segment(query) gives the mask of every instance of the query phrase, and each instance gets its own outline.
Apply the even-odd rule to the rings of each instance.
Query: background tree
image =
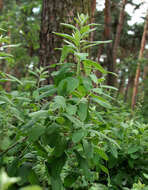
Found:
[[[138,86],[140,74],[140,68],[141,70],[140,66],[141,67],[140,59],[142,59],[143,55],[146,42],[146,39],[148,27],[148,9],[147,11],[146,20],[145,22],[143,34],[141,42],[141,46],[139,54],[139,60],[137,64],[137,68],[136,73],[134,84],[132,99],[132,103],[131,105],[132,109],[134,109],[136,102],[136,97],[138,90]]]
[[[53,34],[54,31],[57,32],[61,31],[60,23],[68,22],[72,22],[74,17],[77,13],[82,12],[86,14],[90,14],[90,1],[88,0],[74,0],[76,1],[70,0],[60,0],[62,1],[56,0],[55,1],[49,0],[43,0],[42,9],[41,23],[40,38],[40,57],[39,66],[45,67],[50,66],[53,64],[58,63],[59,59],[60,53],[59,51],[55,51],[55,48],[60,47],[62,42],[61,38],[59,38]],[[52,78],[48,79],[48,83],[52,82]],[[50,69],[49,72],[50,73],[53,69]]]

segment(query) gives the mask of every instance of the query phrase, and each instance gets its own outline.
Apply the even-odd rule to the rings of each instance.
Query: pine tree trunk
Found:
[[[60,52],[54,49],[61,47],[62,42],[62,38],[59,37],[53,34],[53,32],[62,32],[62,28],[59,23],[66,22],[74,22],[74,16],[76,16],[78,12],[81,13],[86,13],[90,12],[90,0],[74,0],[76,1],[70,0],[43,0],[42,9],[41,21],[40,42],[40,56],[39,67],[48,67],[52,65],[53,64],[58,63],[60,56]],[[52,79],[51,77],[48,79],[48,83],[52,83]],[[49,74],[54,70],[52,69],[47,69],[49,70]]]
[[[128,82],[126,86],[124,98],[124,100],[126,103],[128,99],[129,101],[131,99],[131,95],[132,91],[131,91],[133,87],[134,83],[134,76],[133,75],[128,77]]]
[[[132,110],[134,110],[136,102],[136,97],[138,92],[138,88],[140,73],[140,68],[141,66],[140,62],[138,62],[137,67],[135,79],[134,84],[132,99],[132,103],[131,106]],[[143,54],[146,42],[146,38],[148,27],[148,11],[147,9],[147,14],[145,23],[144,28],[143,34],[141,42],[141,46],[139,54],[139,57],[137,58],[141,59],[143,56]]]
[[[3,9],[3,0],[0,0],[0,11],[4,10]]]
[[[119,45],[121,33],[122,32],[123,24],[124,20],[125,8],[127,1],[128,0],[123,0],[122,3],[122,5],[119,17],[118,24],[116,31],[116,33],[113,49],[113,61],[114,67],[116,70],[116,65],[117,51]],[[117,83],[117,81],[114,82]]]
[[[119,45],[121,33],[123,27],[124,17],[125,10],[125,6],[127,2],[127,0],[123,0],[121,9],[119,17],[118,24],[116,32],[115,40],[113,50],[113,59],[115,66],[116,64],[117,50]]]
[[[94,19],[96,8],[96,0],[92,0],[91,11],[91,18],[90,22],[93,23],[94,23],[95,17]],[[92,32],[90,37],[90,41],[93,41],[94,39],[94,32]],[[93,28],[93,27],[92,26],[92,28]]]
[[[109,0],[105,0],[105,11],[104,9],[105,17],[105,40],[112,40],[111,22],[111,1]],[[107,66],[107,70],[110,72],[114,72],[113,60],[112,53],[112,43],[110,43],[106,45],[106,50],[107,58],[106,62]],[[107,84],[113,86],[114,86],[114,77],[113,75],[109,73],[107,76]]]

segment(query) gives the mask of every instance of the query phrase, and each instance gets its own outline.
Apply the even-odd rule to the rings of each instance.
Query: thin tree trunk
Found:
[[[128,91],[132,90],[132,88],[134,84],[134,76],[133,75],[128,77],[128,82],[126,86],[125,93],[124,100],[126,103],[129,98],[131,99],[131,93]]]
[[[122,71],[122,75],[121,76],[119,85],[118,90],[117,96],[118,98],[119,94],[124,94],[124,90],[125,80],[125,71]]]
[[[91,18],[90,22],[93,23],[94,23],[95,17],[94,19],[96,8],[96,0],[92,0],[91,11]],[[92,32],[90,37],[90,41],[93,41],[94,39],[94,32]],[[93,27],[92,26],[92,28],[93,28]]]
[[[3,0],[0,0],[0,11],[4,10],[3,9]]]
[[[113,58],[114,64],[116,67],[116,63],[117,51],[119,45],[121,33],[123,26],[124,18],[125,10],[125,6],[127,2],[127,0],[123,0],[122,3],[122,5],[119,17],[118,24],[116,31],[115,42],[114,41],[113,52]]]
[[[140,69],[141,65],[140,62],[138,62],[137,67],[135,79],[134,84],[132,99],[132,102],[131,107],[133,111],[136,103],[136,98],[138,90],[139,79],[140,75]],[[143,56],[143,54],[146,42],[146,37],[148,26],[148,11],[147,9],[147,14],[145,23],[144,28],[143,34],[141,42],[141,48],[139,53],[139,57],[137,58],[141,59]]]
[[[146,78],[148,73],[148,63],[146,66],[145,64],[143,75],[143,82]],[[148,60],[148,52],[147,50],[145,58]]]
[[[118,24],[116,31],[116,33],[113,49],[113,62],[115,70],[116,70],[116,65],[117,51],[119,45],[121,33],[122,32],[123,24],[124,20],[125,8],[127,1],[128,0],[123,0],[122,3],[122,5],[119,17]],[[116,80],[115,83],[117,83],[116,77],[115,79]]]
[[[111,22],[111,1],[109,0],[105,0],[105,7],[104,11],[105,15],[105,40],[112,40]],[[114,72],[113,62],[112,51],[112,43],[108,43],[110,44],[106,44],[106,48],[107,60],[107,70],[110,72]],[[107,76],[107,84],[113,86],[114,86],[114,77],[113,75],[109,73]]]

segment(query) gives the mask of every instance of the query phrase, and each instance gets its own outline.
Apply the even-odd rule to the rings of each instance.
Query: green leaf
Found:
[[[57,90],[56,88],[53,88],[43,93],[35,98],[36,100],[37,101],[41,100],[41,99],[49,97],[55,94]]]
[[[64,178],[64,186],[67,187],[71,187],[72,184],[76,181],[79,176],[77,173],[72,173],[68,175]]]
[[[89,31],[90,29],[91,28],[87,25],[82,27],[81,26],[80,33],[82,34]]]
[[[79,30],[75,31],[72,35],[74,39],[74,42],[77,47],[81,46],[80,45],[81,36]]]
[[[85,156],[89,159],[93,158],[93,147],[91,143],[84,139],[83,142],[83,147],[85,152]]]
[[[47,163],[46,164],[48,171],[48,172],[50,176],[52,188],[52,190],[62,190],[62,185],[61,176],[60,178],[61,171],[64,165],[65,165],[66,159],[67,159],[66,154],[63,154],[61,157],[57,158],[53,157],[53,156],[49,158]]]
[[[65,23],[60,23],[61,25],[74,30],[78,31],[78,29],[73,25]]]
[[[59,108],[61,108],[65,109],[66,107],[66,101],[64,97],[62,96],[55,96],[54,101],[58,107]]]
[[[96,84],[98,84],[98,80],[95,74],[91,74],[89,75],[92,81]]]
[[[34,186],[29,186],[21,188],[20,190],[42,190],[42,188],[36,185],[32,185]]]
[[[101,170],[107,174],[108,175],[109,175],[109,171],[108,170],[105,166],[100,164],[99,167],[100,165]]]
[[[132,145],[128,148],[128,154],[131,154],[137,152],[139,150],[139,146],[137,145],[138,146]]]
[[[82,140],[83,137],[86,136],[86,131],[83,129],[81,129],[73,133],[72,137],[72,141],[75,143],[77,143]]]
[[[7,103],[13,106],[14,106],[13,102],[8,98],[5,96],[0,96],[0,101]]]
[[[23,83],[15,77],[9,74],[6,74],[6,76],[8,76],[10,81],[13,80],[11,81],[16,82],[20,84],[21,85],[23,85]]]
[[[45,85],[45,86],[38,88],[37,91],[41,93],[42,92],[46,92],[54,88],[54,85]]]
[[[72,93],[79,85],[79,80],[77,78],[69,77],[67,79],[66,77],[67,83],[67,91],[68,93]]]
[[[85,121],[87,117],[88,109],[88,102],[80,102],[78,110],[78,114],[81,121]]]
[[[116,158],[118,158],[118,154],[117,147],[113,144],[111,144],[110,147],[110,151],[112,155]]]
[[[62,115],[64,116],[68,119],[75,125],[79,127],[82,127],[83,125],[83,123],[75,117],[65,113]]]
[[[98,63],[88,59],[86,60],[84,60],[83,63],[91,66],[100,71],[101,73],[106,74],[107,74],[107,71]]]
[[[68,83],[67,79],[63,79],[65,80],[61,80],[58,86],[57,91],[58,89],[58,94],[60,95],[64,95],[62,96],[66,95],[67,91],[67,81]]]
[[[93,97],[92,100],[97,103],[106,108],[110,109],[111,107],[110,103],[108,101],[103,98],[99,96],[97,96],[93,94],[90,95]]]
[[[65,150],[67,146],[67,142],[65,138],[64,137],[61,137],[57,139],[59,140],[57,141],[56,142],[55,148],[53,154],[55,157],[61,157]]]
[[[148,180],[148,174],[144,173],[143,172],[143,176]]]
[[[101,149],[96,146],[95,145],[94,151],[99,154],[100,157],[107,161],[108,161],[108,157],[105,152],[105,151]]]
[[[65,38],[71,41],[74,41],[74,37],[71,36],[67,34],[62,33],[52,32],[57,35]]]
[[[2,169],[0,172],[0,190],[7,190],[8,188],[8,187],[17,182],[21,179],[17,177],[18,178],[14,177],[9,177],[6,172]]]
[[[38,140],[39,137],[45,133],[45,127],[43,126],[38,125],[40,126],[35,125],[37,126],[35,126],[29,129],[31,130],[28,130],[28,136],[29,138],[27,139],[31,142],[35,142],[34,141]]]
[[[82,82],[87,92],[89,92],[93,87],[91,80],[87,77],[82,77]]]
[[[39,118],[44,118],[48,116],[48,111],[46,110],[41,110],[39,111],[33,112],[29,114],[30,117]]]
[[[105,85],[101,85],[102,88],[105,88],[115,90],[117,91],[118,89],[112,86]]]
[[[77,110],[77,106],[75,105],[68,104],[66,107],[66,112],[70,115],[75,115]]]
[[[71,52],[71,48],[70,47],[65,45],[62,49],[62,55],[61,53],[60,63],[64,62],[64,61],[69,53]]]
[[[91,174],[89,168],[88,162],[87,159],[83,158],[78,151],[76,151],[76,155],[81,169],[82,169],[83,173],[88,181],[89,180],[91,179]]]
[[[37,185],[41,184],[40,183],[38,178],[36,174],[33,170],[32,168],[29,172],[28,179],[31,185],[39,184]]]
[[[81,60],[79,61],[86,60],[87,56],[88,58],[88,53],[81,53],[75,52],[75,55]]]

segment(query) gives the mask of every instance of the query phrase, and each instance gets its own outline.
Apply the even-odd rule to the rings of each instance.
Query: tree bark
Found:
[[[113,49],[113,61],[114,67],[116,70],[116,65],[117,51],[119,45],[121,33],[122,32],[123,24],[124,20],[125,8],[127,1],[128,0],[123,0],[122,3],[122,5],[119,17],[118,24],[116,31],[116,33]],[[116,81],[115,82],[116,84]]]
[[[0,0],[0,11],[4,10],[3,9],[3,0]]]
[[[86,13],[90,12],[90,3],[92,3],[88,0],[74,0],[76,1],[70,0],[43,0],[42,9],[41,21],[40,42],[40,56],[39,67],[48,67],[52,65],[53,64],[58,63],[60,57],[60,53],[59,51],[55,51],[55,48],[60,47],[63,39],[53,34],[53,32],[62,32],[60,25],[60,23],[64,22],[74,21],[74,17],[78,12],[81,13]],[[51,77],[50,76],[47,82],[51,83],[53,82]],[[50,75],[53,70],[54,69],[48,69]]]
[[[112,40],[112,36],[111,21],[111,1],[109,0],[105,0],[105,7],[104,11],[105,17],[105,29],[104,33],[105,37],[105,40]],[[112,43],[107,44],[105,45],[106,49],[107,59],[106,61],[107,65],[107,70],[110,72],[114,72],[113,60],[112,53]],[[107,84],[113,86],[114,86],[114,77],[113,75],[109,73],[107,76]]]
[[[91,18],[90,22],[93,23],[94,23],[95,17],[94,19],[96,8],[96,0],[92,0],[91,11]],[[93,41],[94,39],[94,32],[92,32],[90,37],[90,41]],[[92,28],[93,28],[93,27],[92,26]]]
[[[128,82],[125,89],[124,101],[126,102],[128,102],[126,101],[131,99],[133,84],[134,86],[134,76],[132,75],[130,76],[129,74],[128,81]]]
[[[140,72],[141,63],[139,61],[137,64],[136,76],[135,77],[134,85],[132,98],[132,102],[131,106],[132,110],[134,110],[136,102],[136,98],[138,91],[138,86],[139,82]],[[148,9],[147,11],[146,20],[145,22],[143,34],[141,42],[141,46],[139,54],[139,57],[137,58],[141,59],[143,56],[143,54],[146,42],[146,38],[148,27]]]

